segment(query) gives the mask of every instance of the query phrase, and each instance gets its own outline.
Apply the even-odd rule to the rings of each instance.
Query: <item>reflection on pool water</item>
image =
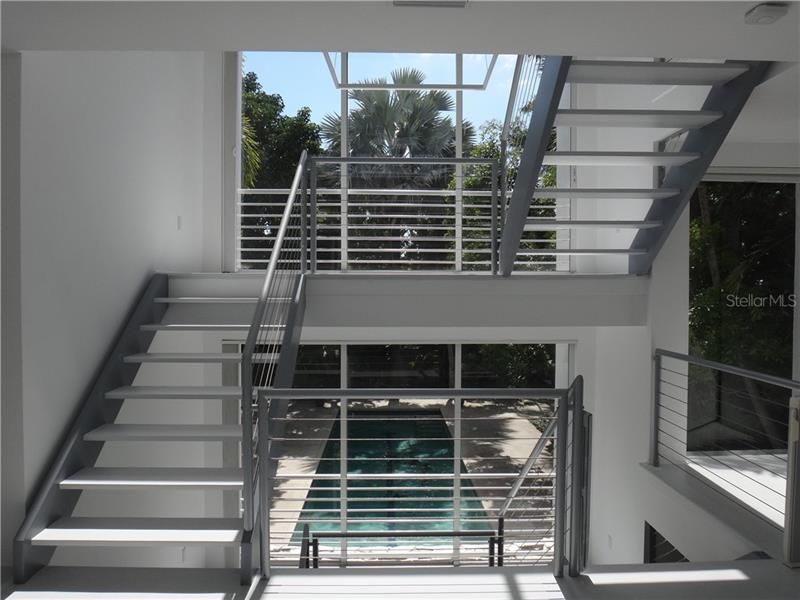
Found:
[[[453,499],[452,479],[427,479],[423,477],[438,474],[452,474],[454,444],[446,423],[439,411],[350,410],[348,414],[348,474],[386,475],[386,479],[348,480],[348,531],[441,531],[453,529]],[[305,502],[303,516],[294,532],[297,540],[306,522],[312,532],[341,530],[338,480],[315,479]],[[480,530],[493,529],[472,489],[472,482],[467,478],[462,478],[461,529]],[[327,442],[317,471],[318,475],[340,473],[340,425],[337,419]],[[374,544],[403,543],[443,543],[443,538],[392,538],[374,538]],[[391,479],[393,475],[407,475],[420,474],[420,478]]]

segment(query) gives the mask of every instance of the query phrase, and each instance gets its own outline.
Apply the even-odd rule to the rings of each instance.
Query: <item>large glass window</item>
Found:
[[[691,202],[690,247],[690,353],[709,359],[785,377],[791,377],[794,292],[795,219],[795,184],[744,182],[705,182],[699,186]],[[788,395],[784,390],[750,380],[705,369],[692,368],[689,379],[688,450],[786,449]]]
[[[405,387],[418,388],[447,388],[455,385],[453,363],[454,345],[348,345],[348,370],[349,386],[353,388],[401,388]]]
[[[341,384],[341,345],[303,345],[299,347],[293,384],[294,388],[339,388]]]
[[[463,344],[462,349],[462,387],[468,388],[543,387],[555,387],[555,344],[479,344],[473,345]]]

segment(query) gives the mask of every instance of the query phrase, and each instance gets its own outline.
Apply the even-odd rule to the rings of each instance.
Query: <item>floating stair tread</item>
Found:
[[[700,153],[666,152],[615,152],[593,151],[562,151],[545,153],[543,165],[605,166],[679,166],[700,158]]]
[[[534,191],[534,198],[558,198],[607,199],[662,199],[676,196],[680,193],[680,189],[668,188],[651,189],[643,188],[540,188]]]
[[[187,545],[195,544],[210,545],[236,545],[241,541],[242,523],[240,519],[206,518],[81,518],[72,517],[60,519],[34,536],[31,541],[35,545],[115,546],[143,546],[168,544]]]
[[[137,424],[105,424],[87,433],[83,438],[87,441],[216,441],[237,440],[241,439],[241,427],[237,425],[195,425]]]
[[[125,386],[106,392],[106,399],[125,399],[148,398],[165,399],[169,398],[192,399],[218,399],[237,398],[241,397],[241,388],[236,386]]]
[[[199,332],[208,331],[249,331],[251,324],[235,324],[193,323],[159,323],[157,324],[146,324],[141,326],[141,331],[173,331],[188,332],[195,331]],[[279,330],[285,327],[282,325],[262,325],[261,330]]]
[[[640,255],[649,253],[646,249],[632,248],[625,248],[603,249],[594,248],[590,249],[569,249],[565,248],[551,249],[526,249],[522,248],[517,255],[526,256],[568,255]]]
[[[715,111],[669,110],[597,110],[565,109],[556,113],[555,126],[617,127],[667,128],[690,129],[703,127],[721,118],[724,113]]]
[[[662,226],[662,221],[646,221],[624,220],[615,221],[607,220],[565,220],[543,219],[528,219],[525,226],[526,230],[578,229],[611,228],[624,228],[647,229],[656,228]]]
[[[258,302],[258,298],[254,297],[206,297],[202,296],[198,297],[180,296],[182,297],[158,297],[154,299],[154,303],[171,304],[254,304]],[[274,299],[274,301],[288,301],[288,298]]]
[[[571,63],[567,78],[567,83],[622,84],[672,85],[718,85],[723,84],[750,70],[748,64],[736,63],[651,62],[647,61],[594,61],[576,60]]]
[[[237,489],[242,487],[243,477],[240,469],[218,468],[168,468],[164,467],[144,468],[104,468],[95,467],[83,469],[62,481],[59,486],[63,489],[132,489],[165,488],[222,489]]]
[[[223,363],[227,362],[236,363],[241,362],[243,356],[239,353],[143,353],[126,356],[123,362],[132,363]],[[275,362],[278,358],[278,354],[256,354],[253,356],[254,362],[264,363],[265,362]]]

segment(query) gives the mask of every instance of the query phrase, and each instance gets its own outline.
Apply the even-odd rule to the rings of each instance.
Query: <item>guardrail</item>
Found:
[[[363,158],[309,157],[306,182],[300,187],[307,195],[308,226],[296,235],[305,234],[309,248],[309,270],[313,272],[339,271],[449,271],[493,274],[497,269],[502,203],[498,186],[499,166],[493,159],[457,158]],[[238,234],[237,243],[237,270],[263,269],[268,263],[289,189],[241,189],[237,209]],[[555,249],[556,223],[551,231],[541,227],[528,232],[515,264],[517,271],[555,270],[557,257],[547,252]],[[556,219],[553,200],[537,199],[529,214],[539,220]]]
[[[257,535],[260,549],[265,548],[267,524],[261,519],[266,478],[264,468],[264,440],[263,430],[268,414],[254,410],[254,389],[274,385],[290,385],[294,359],[289,355],[297,350],[294,340],[298,307],[303,291],[303,275],[306,269],[307,256],[305,235],[306,225],[305,203],[297,200],[305,194],[301,184],[305,174],[307,154],[303,151],[276,231],[262,287],[242,353],[241,376],[241,417],[242,431],[241,460],[243,475],[243,523],[241,567],[243,583],[248,581],[254,570],[264,572],[265,557],[262,549],[258,567],[254,565],[253,546]]]
[[[654,392],[650,463],[654,466],[664,465],[675,466],[708,483],[777,529],[783,530],[786,562],[796,564],[800,562],[800,521],[797,517],[799,447],[797,437],[800,382],[674,352],[658,349],[654,356]]]
[[[586,486],[583,480],[571,486],[567,477],[588,473],[588,468],[569,464],[587,455],[583,429],[574,428],[582,442],[570,444],[569,415],[576,409],[584,422],[579,381],[568,389],[259,389],[259,414],[273,414],[272,405],[285,406],[284,416],[266,424],[267,458],[275,475],[267,478],[267,509],[266,572],[275,565],[309,566],[311,558],[320,566],[431,565],[486,565],[488,540],[492,564],[500,566],[552,563],[559,577],[570,564],[570,575],[578,572],[586,538],[569,533],[582,531],[586,520]],[[530,449],[539,447],[535,461],[530,461]],[[278,435],[281,423],[292,423]],[[580,501],[566,498],[579,492]]]

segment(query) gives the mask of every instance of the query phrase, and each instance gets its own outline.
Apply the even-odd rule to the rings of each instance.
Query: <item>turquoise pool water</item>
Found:
[[[447,425],[439,412],[404,412],[380,410],[352,411],[348,415],[348,474],[352,476],[360,474],[387,475],[386,479],[379,478],[366,480],[350,479],[348,483],[348,531],[432,531],[453,529],[453,509],[452,480],[430,480],[423,477],[438,474],[451,474],[453,467],[453,442]],[[314,479],[305,503],[303,516],[296,530],[297,535],[306,522],[312,531],[340,531],[339,497],[338,480]],[[461,529],[495,529],[487,519],[481,504],[471,489],[472,483],[468,478],[462,478]],[[340,467],[340,429],[338,419],[331,432],[316,474],[338,474]],[[417,475],[421,478],[391,479],[391,475]],[[388,536],[374,541],[383,544],[392,539]]]

